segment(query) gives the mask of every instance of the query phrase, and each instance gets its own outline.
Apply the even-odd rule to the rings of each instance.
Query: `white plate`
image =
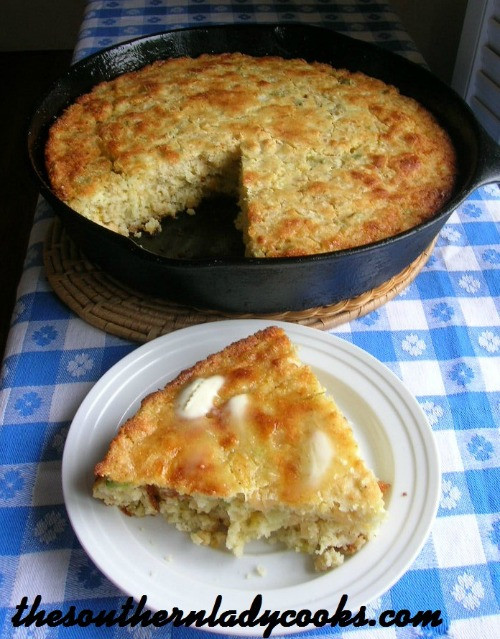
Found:
[[[353,611],[385,592],[410,566],[426,539],[437,508],[440,486],[440,474],[438,456],[431,430],[417,402],[396,376],[372,356],[347,342],[318,330],[287,323],[258,320],[235,320],[210,323],[186,328],[159,338],[138,348],[110,369],[92,389],[77,412],[69,432],[63,456],[62,478],[65,502],[72,525],[82,545],[100,570],[123,591],[137,600],[145,593],[148,607],[154,610],[170,610],[175,606],[185,611],[212,610],[217,595],[223,595],[221,610],[247,610],[257,593],[263,594],[263,610],[335,610],[342,595],[348,594],[347,608]],[[249,545],[244,556],[238,559],[226,552],[194,545],[186,535],[175,530],[160,517],[138,518],[128,517],[92,498],[93,467],[103,456],[119,425],[138,408],[141,398],[164,385],[182,370],[211,353],[270,324],[281,325],[298,348],[301,360],[311,366],[351,422],[365,459],[378,477],[392,485],[387,507],[388,515],[377,536],[341,566],[326,573],[312,573],[309,557],[262,543]],[[255,630],[237,627],[223,629],[226,634],[255,634]],[[304,630],[294,626],[275,630],[282,633]]]

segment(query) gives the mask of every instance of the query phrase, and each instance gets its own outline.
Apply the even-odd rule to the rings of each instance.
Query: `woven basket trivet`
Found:
[[[355,298],[339,302],[332,305],[297,311],[260,315],[251,314],[239,315],[186,307],[164,299],[143,294],[122,284],[93,263],[89,262],[63,229],[60,221],[56,218],[47,237],[44,248],[44,261],[47,278],[55,293],[71,310],[88,323],[106,332],[132,341],[145,342],[175,330],[197,324],[226,319],[240,319],[259,318],[292,322],[325,330],[362,316],[382,306],[409,285],[424,266],[433,249],[435,241],[411,264],[400,273],[382,285]]]

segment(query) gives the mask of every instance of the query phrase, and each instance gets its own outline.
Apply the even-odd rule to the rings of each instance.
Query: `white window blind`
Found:
[[[496,142],[500,144],[500,0],[469,0],[467,8],[453,77],[452,86],[468,103],[481,123]]]

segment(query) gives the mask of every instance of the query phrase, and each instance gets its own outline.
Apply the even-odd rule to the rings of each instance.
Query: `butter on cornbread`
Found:
[[[450,197],[455,179],[455,152],[447,134],[423,106],[378,79],[313,62],[233,53],[163,60],[97,85],[92,91],[78,98],[51,127],[46,148],[46,164],[51,185],[58,197],[82,215],[123,235],[159,231],[162,219],[184,210],[196,209],[202,199],[219,193],[237,198],[240,211],[236,223],[243,235],[248,257],[281,257],[322,253],[366,244],[400,233],[432,217]]]
[[[147,396],[136,413],[120,428],[105,457],[95,468],[94,497],[133,516],[161,515],[180,530],[189,533],[196,544],[226,548],[239,557],[248,541],[260,539],[283,543],[287,548],[310,554],[316,570],[326,570],[341,564],[345,556],[355,552],[374,536],[385,515],[383,493],[376,478],[363,461],[350,426],[309,367],[299,360],[295,348],[283,330],[272,326],[234,343],[182,372],[162,389]]]

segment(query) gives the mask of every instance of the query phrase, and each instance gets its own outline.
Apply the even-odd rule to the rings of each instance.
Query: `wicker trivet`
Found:
[[[163,299],[143,294],[122,284],[99,267],[88,261],[63,229],[60,221],[56,218],[47,237],[44,248],[44,260],[47,278],[58,297],[75,313],[90,324],[106,332],[132,341],[145,342],[174,330],[197,324],[226,319],[238,319],[259,318],[287,321],[325,330],[362,316],[376,309],[390,300],[410,284],[423,267],[432,252],[435,241],[411,264],[399,274],[380,286],[357,297],[327,306],[304,310],[262,315],[241,315],[191,308]]]

